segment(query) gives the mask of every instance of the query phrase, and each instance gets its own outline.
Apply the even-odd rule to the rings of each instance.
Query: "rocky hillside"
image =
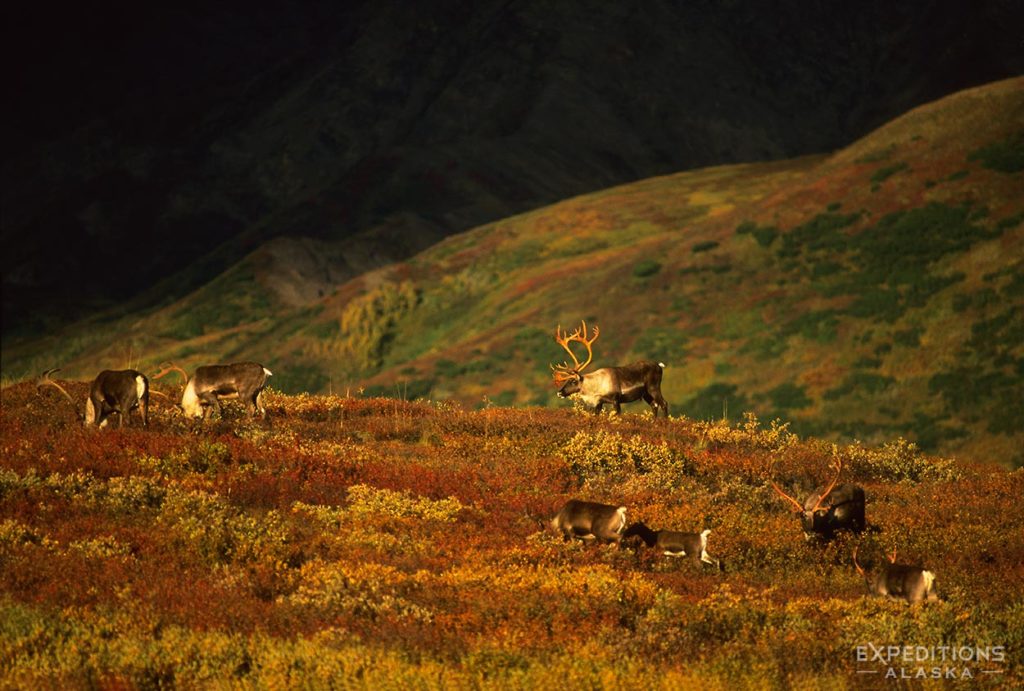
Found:
[[[489,0],[475,3],[304,3],[302,13],[289,4],[189,9],[107,5],[55,12],[26,6],[12,10],[10,48],[16,53],[15,96],[7,108],[11,137],[2,162],[3,324],[4,346],[21,336],[51,332],[71,320],[105,310],[108,317],[166,304],[195,290],[273,237],[298,238],[290,253],[320,242],[318,275],[338,281],[412,255],[442,236],[591,191],[656,175],[717,164],[786,158],[837,149],[913,106],[957,89],[1024,72],[1019,43],[1020,9],[1015,3],[881,2],[811,6],[805,3],[646,2],[642,12],[612,4],[596,12],[592,3]]]

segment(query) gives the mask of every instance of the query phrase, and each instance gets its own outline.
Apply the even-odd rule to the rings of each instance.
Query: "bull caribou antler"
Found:
[[[862,577],[867,578],[867,576],[863,568],[859,564],[857,560],[857,553],[859,546],[855,546],[852,555],[853,564],[858,572]]]
[[[774,481],[771,476],[774,470],[774,466],[777,461],[773,461],[769,469],[769,481],[777,493],[786,500],[792,503],[796,507],[796,511],[802,513],[804,510],[802,505],[798,500],[784,492]]]
[[[78,406],[73,398],[64,387],[54,380],[50,378],[51,374],[60,371],[60,368],[52,368],[44,372],[37,381],[37,392],[41,394],[44,386],[52,386],[62,393],[65,398],[71,403],[76,415],[80,421],[85,419],[82,413],[77,411]],[[87,398],[86,402],[87,408],[92,405],[91,400]]]
[[[581,327],[569,334],[562,331],[560,325],[556,329],[555,338],[556,342],[565,349],[574,362],[574,366],[570,366],[567,361],[557,365],[551,365],[554,378],[557,384],[562,384],[580,373],[589,365],[593,358],[592,345],[599,335],[599,327],[594,327],[593,336],[588,338],[587,324],[581,319]],[[580,342],[586,347],[588,355],[586,361],[581,364],[569,346],[572,341]]]
[[[863,568],[859,564],[857,560],[857,552],[859,547],[855,547],[852,554],[853,563],[856,569],[860,574],[862,576],[866,578],[866,574]],[[894,548],[893,552],[889,555],[887,555],[890,563],[895,565],[897,550]]]
[[[181,374],[184,380],[184,384],[187,385],[189,381],[189,376],[185,370],[169,361],[165,361],[158,366],[162,369],[159,372],[151,377],[152,380],[157,380],[173,372],[177,372]]]
[[[821,494],[811,511],[813,513],[820,509],[824,501],[834,488],[840,476],[842,468],[842,460],[837,457],[836,464],[836,474],[831,482]]]
[[[50,378],[50,375],[61,370],[58,368],[52,368],[44,372],[37,381],[37,391],[40,393],[43,387],[49,385],[54,387],[60,391],[73,405],[75,405],[75,401],[65,388],[55,381]]]

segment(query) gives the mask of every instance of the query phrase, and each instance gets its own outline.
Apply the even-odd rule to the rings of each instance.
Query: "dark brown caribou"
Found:
[[[184,377],[185,385],[180,406],[183,413],[188,417],[206,417],[211,409],[221,414],[220,399],[237,398],[250,407],[254,416],[266,417],[266,409],[262,406],[261,395],[272,372],[264,366],[254,362],[242,362],[230,364],[199,366],[191,379],[184,370],[171,363],[162,363],[160,372],[153,376],[154,380],[176,371]]]
[[[794,513],[800,516],[806,540],[819,539],[827,541],[832,539],[837,531],[845,530],[860,534],[865,528],[865,492],[860,486],[846,483],[836,486],[842,469],[842,460],[836,460],[836,475],[829,484],[819,488],[809,495],[802,505],[798,500],[787,494],[769,477],[770,483],[778,494],[793,505]]]
[[[626,507],[573,499],[566,502],[550,523],[553,529],[562,533],[564,539],[568,540],[574,537],[587,541],[596,540],[602,543],[620,543],[626,524]]]
[[[86,400],[84,414],[78,414],[79,419],[86,425],[101,427],[105,425],[109,416],[114,413],[118,413],[118,426],[122,427],[132,410],[139,409],[144,427],[148,425],[149,382],[145,375],[133,369],[112,371],[107,369],[99,373],[91,384],[89,396]],[[56,368],[45,371],[38,381],[37,389],[48,385],[57,388],[76,408],[77,405],[66,389],[49,376],[60,368]]]
[[[903,599],[910,603],[939,599],[935,589],[935,573],[918,566],[913,566],[896,563],[896,550],[889,558],[889,563],[881,565],[873,575],[867,574],[857,561],[857,548],[853,552],[853,562],[859,574],[865,579],[868,589],[871,593],[896,599]]]
[[[599,327],[594,326],[593,337],[588,337],[587,326],[584,320],[581,327],[570,334],[563,333],[560,326],[556,329],[555,340],[572,358],[574,365],[570,366],[567,362],[551,366],[556,384],[560,386],[558,396],[564,398],[577,395],[598,414],[606,403],[612,405],[617,414],[621,414],[621,404],[632,402],[642,399],[650,405],[656,418],[660,409],[667,419],[669,412],[669,407],[661,392],[664,364],[646,360],[623,366],[602,368],[589,373],[582,372],[593,361],[592,345],[600,333]],[[572,341],[582,343],[587,351],[587,359],[581,364],[569,346]]]

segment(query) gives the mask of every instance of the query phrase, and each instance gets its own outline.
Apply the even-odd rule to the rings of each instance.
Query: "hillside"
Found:
[[[168,358],[188,367],[214,360],[253,358],[275,370],[274,386],[286,391],[365,391],[409,398],[455,399],[466,405],[556,405],[547,364],[564,358],[551,336],[555,325],[599,324],[595,366],[652,357],[668,364],[663,389],[674,414],[702,420],[752,411],[761,419],[783,418],[799,433],[878,442],[905,436],[926,449],[1020,465],[1024,460],[1024,265],[1024,79],[1019,78],[965,91],[914,110],[836,154],[772,163],[726,166],[669,175],[586,195],[448,238],[406,262],[363,275],[304,307],[289,307],[281,296],[290,275],[267,247],[258,250],[200,290],[164,308],[118,320],[80,324],[45,340],[4,349],[4,375],[17,378],[62,363],[68,376],[91,376],[97,369],[131,361],[150,367]]]
[[[454,405],[375,398],[268,394],[268,422],[251,422],[231,403],[223,420],[189,424],[155,397],[149,428],[82,430],[62,398],[24,383],[4,388],[0,410],[0,686],[16,688],[218,686],[380,688],[863,688],[866,679],[941,674],[972,678],[971,688],[1019,688],[1023,680],[1024,524],[1018,519],[1024,472],[929,456],[904,443],[837,446],[749,420],[738,426],[640,417],[600,418],[570,410],[489,408],[471,412]],[[565,542],[543,526],[563,502],[574,497],[626,506],[628,520],[681,531],[711,530],[706,550],[725,564],[724,574],[629,543],[622,548]],[[797,520],[766,480],[770,463],[784,490],[801,497],[830,476],[829,463],[844,463],[843,480],[863,486],[870,532],[819,546],[806,543]],[[896,549],[899,563],[922,565],[935,573],[940,601],[915,604],[869,596],[850,559],[854,546],[869,569]],[[867,647],[912,646],[913,660],[856,658]],[[967,660],[916,656],[943,646],[973,651]],[[68,381],[72,396],[85,397],[86,384]]]
[[[715,164],[786,158],[841,147],[911,107],[966,87],[1024,73],[1018,32],[1024,13],[1017,3],[929,0],[810,6],[795,0],[765,4],[648,0],[643,10],[576,0],[508,0],[389,2],[385,0],[311,0],[299,7],[283,2],[171,5],[110,3],[53,10],[31,2],[10,5],[5,42],[14,63],[3,157],[0,161],[0,267],[3,338],[36,336],[105,309],[121,314],[186,296],[269,240],[313,238],[327,245],[328,272],[347,278],[415,254],[436,238],[574,196],[650,176]],[[384,227],[369,256],[348,245]]]

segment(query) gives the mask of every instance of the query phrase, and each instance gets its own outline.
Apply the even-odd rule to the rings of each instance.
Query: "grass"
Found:
[[[222,419],[194,425],[155,402],[149,429],[83,431],[71,415],[47,410],[30,384],[3,389],[0,419],[0,685],[15,687],[324,686],[447,688],[620,687],[625,688],[858,687],[860,668],[882,673],[897,665],[864,664],[854,655],[858,646],[1006,646],[997,684],[1024,683],[1023,644],[1024,528],[1015,516],[1023,481],[1019,472],[928,455],[901,437],[879,445],[835,445],[794,435],[785,423],[763,424],[748,414],[738,424],[633,414],[595,416],[570,410],[510,409],[491,400],[474,412],[453,404],[361,397],[265,394],[269,421],[250,421],[231,403]],[[712,529],[708,550],[727,564],[725,573],[673,560],[632,542],[621,549],[565,542],[544,527],[563,502],[574,497],[626,505],[630,519],[677,530]],[[785,490],[802,497],[826,479],[835,457],[845,461],[844,480],[862,485],[868,496],[868,521],[882,531],[818,546],[806,543],[797,522],[766,480],[770,465]],[[914,606],[870,596],[849,560],[854,544],[868,564],[892,550],[935,571],[942,601]],[[741,411],[736,390],[713,385],[706,394],[730,396],[730,411]],[[799,401],[799,386],[776,390],[777,404]],[[65,382],[74,396],[85,396],[85,384]]]

